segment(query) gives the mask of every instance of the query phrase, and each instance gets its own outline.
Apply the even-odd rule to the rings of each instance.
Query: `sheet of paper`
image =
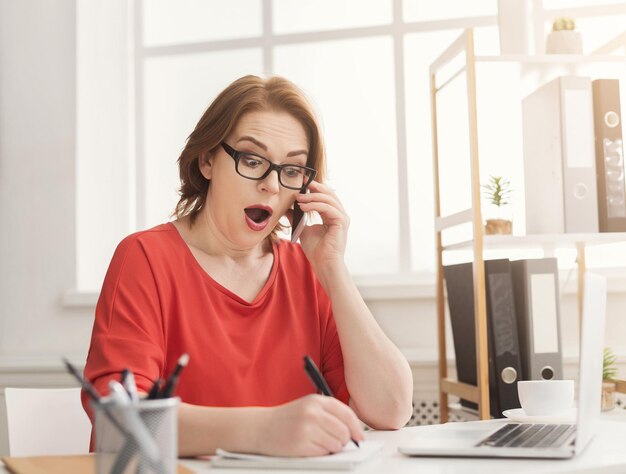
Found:
[[[366,441],[360,442],[360,448],[356,448],[352,443],[348,443],[343,450],[337,453],[324,456],[308,457],[280,457],[230,452],[218,449],[217,456],[212,459],[212,465],[218,467],[238,467],[268,469],[352,469],[382,450],[384,442]]]

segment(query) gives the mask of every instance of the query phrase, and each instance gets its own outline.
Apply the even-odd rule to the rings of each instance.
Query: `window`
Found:
[[[263,69],[263,54],[261,48],[246,48],[205,53],[148,57],[143,62],[143,79],[141,87],[143,91],[142,111],[138,115],[136,134],[140,135],[141,150],[137,161],[142,165],[138,173],[138,182],[142,182],[145,198],[138,214],[142,228],[148,228],[167,221],[178,200],[177,190],[179,186],[177,160],[188,136],[212,99],[235,78],[247,74],[261,74]]]
[[[262,33],[262,0],[230,0],[226,2],[218,0],[143,0],[138,3],[137,16],[135,25],[139,26],[143,34],[140,39],[140,48],[149,47],[180,45],[231,39],[252,38],[258,38]]]
[[[397,186],[398,172],[393,55],[393,42],[391,36],[374,37],[278,46],[274,53],[274,72],[289,78],[301,86],[314,99],[322,119],[328,159],[329,183],[337,192],[351,218],[351,223],[346,260],[351,271],[357,274],[366,274],[373,269],[378,273],[391,273],[399,271],[398,226],[399,211]]]
[[[404,281],[420,273],[433,276],[434,260],[432,161],[428,66],[467,26],[474,26],[477,49],[481,54],[498,54],[497,3],[493,1],[467,2],[460,0],[429,2],[422,0],[236,0],[162,0],[94,2],[78,0],[79,42],[78,61],[79,105],[77,229],[78,290],[98,290],[115,245],[128,233],[168,221],[177,201],[177,159],[187,137],[214,96],[231,81],[245,74],[284,75],[300,85],[311,99],[320,119],[328,151],[329,183],[335,188],[352,218],[346,260],[353,275]],[[585,43],[592,49],[623,29],[626,5],[608,6],[594,17],[590,1],[570,5],[546,0],[561,15],[570,7],[580,14],[579,29],[585,28]],[[465,111],[451,134],[446,153],[460,157],[467,131]],[[456,169],[449,169],[450,179],[460,188],[470,185]],[[605,28],[601,16],[620,9],[622,16]],[[456,109],[464,90],[450,91],[449,108]],[[547,23],[551,14],[547,9],[534,16],[539,26]],[[354,163],[361,165],[355,175]]]

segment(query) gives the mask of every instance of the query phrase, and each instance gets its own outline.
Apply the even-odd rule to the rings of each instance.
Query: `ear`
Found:
[[[207,180],[210,180],[212,176],[212,167],[214,158],[214,154],[208,151],[207,151],[200,154],[199,159],[198,165],[201,173]]]

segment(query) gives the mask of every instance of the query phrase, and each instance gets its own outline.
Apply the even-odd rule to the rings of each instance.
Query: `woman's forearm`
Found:
[[[217,448],[241,452],[256,452],[256,444],[254,422],[264,408],[254,407],[230,408],[198,406],[182,403],[178,412],[179,456],[194,456],[214,454]]]
[[[318,456],[340,451],[350,439],[364,440],[363,430],[355,413],[339,401],[331,397],[312,394],[275,407],[253,407],[231,408],[207,407],[182,404],[179,410],[179,456],[192,456],[213,454],[217,448],[240,452],[266,454],[278,456]]]
[[[359,417],[372,428],[385,429],[396,429],[402,427],[410,418],[412,411],[413,382],[410,368],[406,360],[399,350],[384,333],[375,320],[359,293],[344,264],[341,262],[335,265],[328,265],[318,271],[318,276],[332,302],[332,307],[343,354],[346,383],[351,396],[351,405]]]

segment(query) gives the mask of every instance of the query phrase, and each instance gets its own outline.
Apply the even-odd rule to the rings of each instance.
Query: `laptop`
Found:
[[[604,333],[606,313],[606,281],[604,277],[586,272],[585,277],[583,312],[581,327],[578,397],[578,407],[575,424],[533,423],[510,423],[500,424],[486,423],[453,423],[420,428],[405,444],[398,447],[400,453],[410,456],[468,457],[523,458],[538,458],[565,459],[574,457],[583,451],[594,435],[596,422],[600,415]]]

